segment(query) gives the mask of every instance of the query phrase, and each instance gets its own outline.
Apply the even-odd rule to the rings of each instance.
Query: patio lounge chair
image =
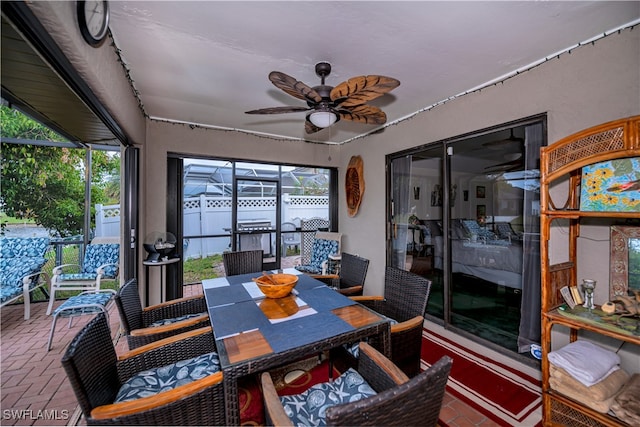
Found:
[[[99,290],[102,282],[106,280],[114,280],[118,277],[119,267],[119,254],[120,248],[119,244],[90,244],[86,246],[82,265],[74,264],[65,264],[57,266],[53,269],[51,281],[50,294],[50,300],[46,314],[51,314],[53,307],[56,292],[64,290]]]
[[[210,327],[203,328],[156,342],[117,357],[105,313],[100,313],[75,336],[62,359],[63,366],[88,425],[226,425],[223,383],[223,376]]]
[[[185,332],[205,327],[210,327],[210,323],[204,296],[200,295],[176,299],[159,304],[143,308],[141,302],[136,279],[131,279],[117,291],[115,298],[116,304],[121,318],[121,322],[130,350],[155,341]]]
[[[390,361],[368,344],[360,343],[360,357],[357,371],[350,369],[331,382],[314,385],[303,393],[291,396],[278,396],[269,372],[262,373],[261,379],[266,413],[271,426],[318,425],[323,418],[327,425],[356,426],[372,425],[377,426],[387,425],[406,426],[436,426],[442,405],[444,394],[453,359],[445,356],[419,375],[410,379]]]
[[[46,237],[34,238],[16,238],[0,237],[0,307],[6,305],[23,298],[24,302],[24,319],[28,320],[30,316],[30,300],[31,294],[35,289],[45,286],[48,281],[48,276],[41,270],[47,261],[45,255],[49,247],[50,239]]]

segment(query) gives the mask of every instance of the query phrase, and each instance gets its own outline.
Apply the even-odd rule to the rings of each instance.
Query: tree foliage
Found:
[[[36,145],[12,144],[3,142],[1,149],[1,179],[0,196],[1,208],[7,215],[22,219],[31,219],[61,237],[83,234],[85,202],[85,149],[51,147]],[[91,217],[94,222],[95,203],[119,203],[119,191],[114,191],[109,177],[119,177],[119,157],[100,151],[92,151]],[[54,141],[61,141],[61,137],[54,132],[16,111],[3,106],[1,109],[2,137]]]

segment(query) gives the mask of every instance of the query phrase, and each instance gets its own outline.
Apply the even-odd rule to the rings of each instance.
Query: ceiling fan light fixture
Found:
[[[336,114],[329,110],[318,110],[310,114],[309,119],[314,125],[320,128],[325,128],[330,126],[334,124],[337,120]]]

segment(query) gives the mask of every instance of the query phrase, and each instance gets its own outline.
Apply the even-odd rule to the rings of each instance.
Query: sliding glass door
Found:
[[[538,219],[539,209],[538,172],[539,150],[544,138],[543,117],[432,144],[389,156],[389,264],[427,277],[433,282],[425,317],[477,340],[518,353],[527,352],[531,343],[539,342],[539,293],[540,283],[538,243],[539,227]]]

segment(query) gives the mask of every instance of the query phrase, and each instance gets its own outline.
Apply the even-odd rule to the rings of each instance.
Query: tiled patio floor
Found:
[[[45,315],[47,302],[32,303],[31,318],[27,321],[23,320],[23,304],[4,306],[0,311],[0,402],[1,414],[0,425],[86,425],[79,412],[76,399],[60,362],[63,354],[73,337],[89,320],[91,316],[82,316],[74,319],[72,327],[68,329],[68,321],[62,319],[58,321],[51,351],[47,352],[46,347],[52,321],[51,316]],[[467,405],[447,394],[442,409],[441,418],[449,427],[475,426],[493,426],[497,425]],[[110,311],[110,324],[115,339],[120,327],[117,309],[114,305]],[[185,296],[203,292],[201,285],[186,286],[184,292]],[[119,339],[115,349],[119,355],[129,350],[125,339]],[[63,302],[59,301],[56,306]]]

